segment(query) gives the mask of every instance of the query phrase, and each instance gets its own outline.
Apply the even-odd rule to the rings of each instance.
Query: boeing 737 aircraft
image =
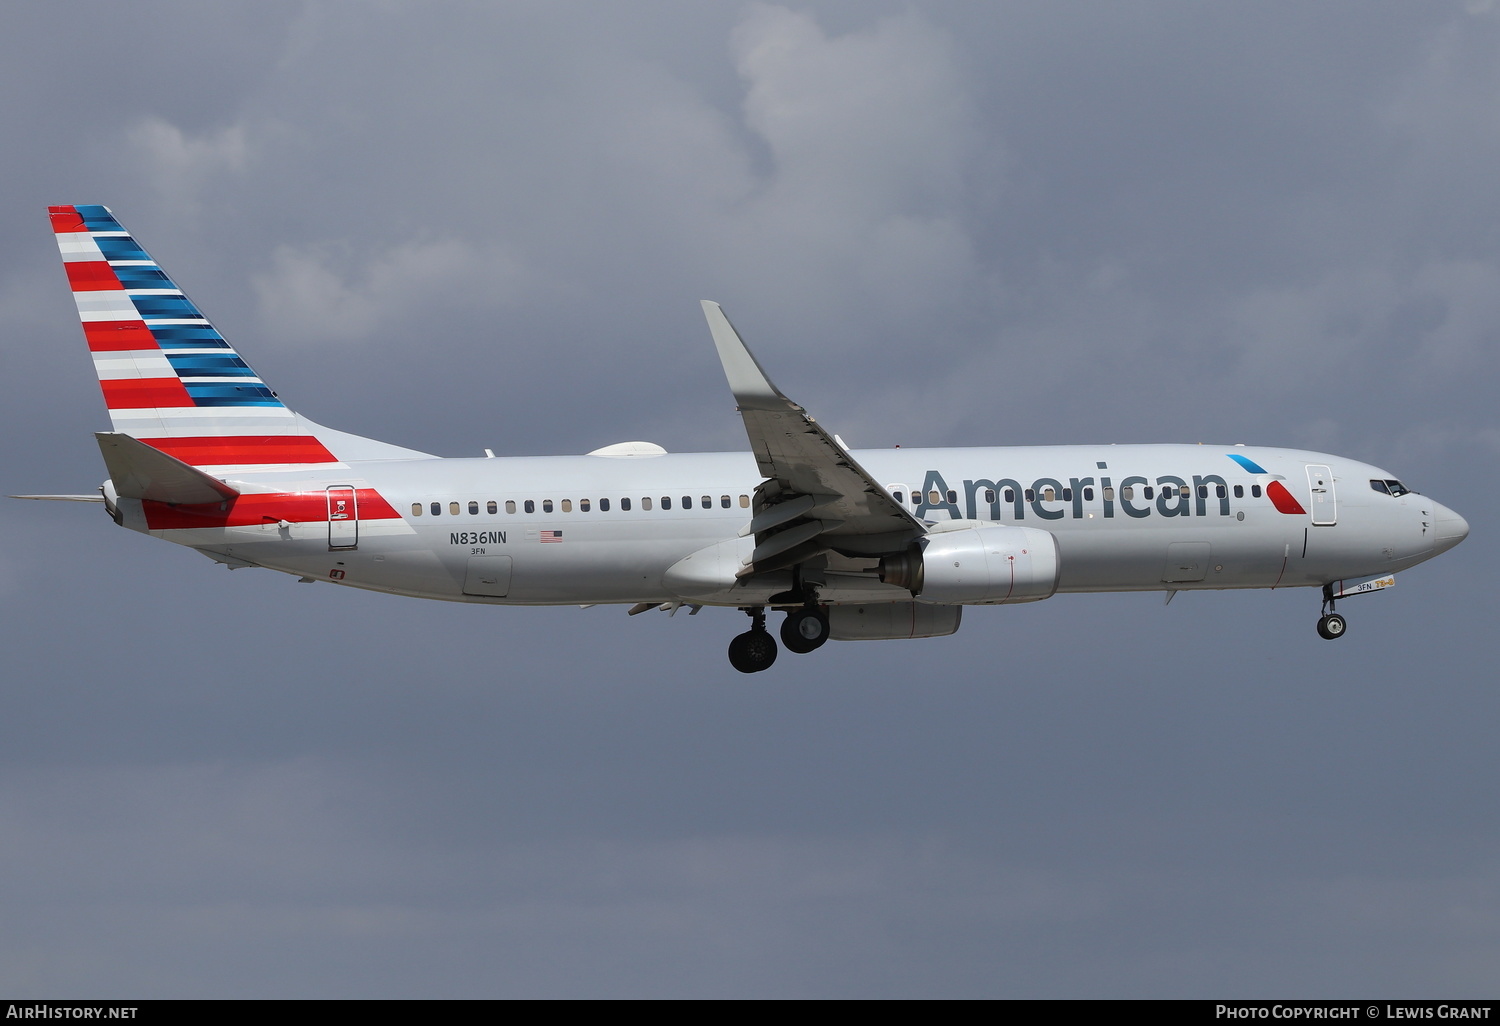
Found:
[[[1379,468],[1333,455],[1288,449],[1166,444],[851,451],[773,385],[715,302],[701,304],[749,438],[751,452],[670,454],[649,442],[624,442],[580,456],[454,459],[436,456],[322,427],[288,408],[102,205],[50,207],[51,220],[114,429],[96,434],[109,476],[96,495],[25,497],[101,501],[116,524],[195,549],[230,568],[265,567],[316,581],[418,597],[500,605],[625,604],[630,612],[710,605],[739,608],[752,622],[728,647],[732,666],[749,674],[772,666],[779,650],[766,626],[767,610],[782,611],[781,642],[793,652],[808,653],[830,640],[919,638],[954,634],[964,605],[1032,602],[1067,593],[1304,587],[1322,588],[1321,637],[1338,639],[1346,628],[1337,600],[1388,588],[1396,573],[1456,546],[1469,532],[1465,519]]]

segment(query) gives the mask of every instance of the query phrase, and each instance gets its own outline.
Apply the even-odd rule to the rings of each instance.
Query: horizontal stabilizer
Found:
[[[123,433],[99,432],[96,437],[117,494],[121,497],[184,505],[212,503],[235,498],[240,494],[238,490],[198,469]]]
[[[105,501],[101,494],[89,495],[57,494],[29,494],[25,495],[11,495],[10,498],[35,500],[52,501],[91,502],[101,503]]]

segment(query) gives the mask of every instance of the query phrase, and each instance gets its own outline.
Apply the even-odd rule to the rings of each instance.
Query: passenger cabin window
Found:
[[[663,496],[661,499],[661,508],[664,510],[670,510],[672,507],[672,499],[668,496]]]
[[[956,504],[957,500],[957,494],[956,490],[949,490],[947,493],[947,501],[951,504]]]
[[[1257,498],[1261,497],[1262,491],[1261,486],[1257,484],[1251,486],[1251,496]]]
[[[1035,489],[1028,488],[1024,490],[1024,499],[1028,502],[1034,502],[1036,497]]]
[[[1154,499],[1154,486],[1147,485],[1142,488],[1143,494],[1143,498],[1148,501]]]
[[[421,502],[416,502],[412,504],[412,516],[421,516],[423,513],[423,508]]]
[[[432,502],[430,505],[430,511],[432,515],[437,516],[441,514],[441,502]]]
[[[1071,502],[1073,498],[1073,492],[1070,486],[1062,490],[1062,500]]]
[[[1235,498],[1243,498],[1244,492],[1243,486],[1238,484],[1233,487],[1233,493]]]
[[[491,515],[497,514],[498,510],[497,502],[493,500],[489,500],[486,505],[486,512]]]
[[[549,513],[553,512],[553,500],[549,499],[545,499],[542,503],[542,509],[544,513]]]
[[[572,512],[573,507],[572,500],[568,499],[563,499],[560,504],[560,511],[565,513]]]
[[[1092,487],[1085,487],[1083,490],[1083,497],[1084,501],[1093,501],[1094,497],[1094,491]]]
[[[1128,501],[1134,499],[1134,486],[1121,486],[1120,493],[1122,500]]]
[[[701,497],[701,507],[705,509],[712,509],[712,497],[709,495],[705,495]]]
[[[731,499],[729,495],[721,495],[720,503],[722,508],[728,509],[731,508]]]
[[[984,493],[986,502],[991,503],[996,502],[996,494],[994,489],[987,488]]]
[[[941,493],[935,489],[929,492],[929,504],[936,505],[941,503]]]
[[[579,500],[579,512],[589,512],[591,509],[591,501],[587,498]]]
[[[750,508],[750,497],[744,493],[739,496],[739,506],[742,508]]]
[[[533,500],[524,500],[524,511],[529,514],[535,512],[535,504]]]
[[[1114,501],[1115,497],[1115,491],[1113,486],[1108,486],[1103,488],[1103,497],[1105,501]]]
[[[468,513],[471,515],[478,515],[479,511],[479,505],[477,501],[471,500],[468,504]]]
[[[896,502],[905,504],[905,493],[901,491],[896,491],[892,493],[892,497]]]
[[[606,498],[601,498],[599,501],[599,508],[601,512],[608,512],[611,507],[610,499]]]
[[[1043,490],[1043,501],[1049,502],[1056,501],[1056,491],[1050,487]]]
[[[653,506],[651,497],[643,497],[641,500],[642,509],[648,511],[652,510]]]
[[[1007,488],[1004,494],[1004,501],[1008,503],[1013,503],[1015,500],[1015,489]]]
[[[1218,499],[1226,498],[1226,485],[1215,485],[1215,494]]]
[[[1185,484],[1180,486],[1179,493],[1181,497],[1186,498],[1190,497],[1191,494],[1190,487]]]
[[[682,498],[682,509],[689,509],[693,508],[692,496],[684,495]]]
[[[632,503],[631,499],[627,497],[623,497],[620,501],[620,506],[623,511],[627,511],[631,510]]]
[[[1198,494],[1199,498],[1207,498],[1207,485],[1198,485]]]
[[[508,515],[516,513],[517,507],[514,500],[507,500],[505,504],[505,509]]]
[[[449,511],[451,515],[459,515],[460,511],[460,504],[456,501],[451,501],[449,504]]]

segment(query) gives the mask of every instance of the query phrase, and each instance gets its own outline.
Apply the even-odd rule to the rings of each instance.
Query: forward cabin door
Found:
[[[353,486],[334,486],[327,488],[327,500],[330,550],[351,550],[358,547],[358,518],[356,490]]]
[[[1311,524],[1319,526],[1328,526],[1336,524],[1336,499],[1331,468],[1323,465],[1307,465],[1306,469],[1307,473],[1311,500]]]

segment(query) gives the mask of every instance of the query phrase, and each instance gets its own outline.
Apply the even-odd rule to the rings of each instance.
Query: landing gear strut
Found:
[[[735,637],[729,645],[728,654],[732,667],[743,673],[760,672],[770,667],[775,661],[778,653],[776,643],[766,629],[764,606],[744,610],[752,619],[752,626],[750,630]]]
[[[816,604],[810,604],[787,613],[780,630],[782,642],[789,651],[800,654],[808,653],[822,646],[829,639],[830,629],[828,617]]]
[[[1325,585],[1323,591],[1323,601],[1320,618],[1317,623],[1317,631],[1319,636],[1327,640],[1333,640],[1341,637],[1345,632],[1347,624],[1344,617],[1334,611],[1335,605],[1331,585]]]

